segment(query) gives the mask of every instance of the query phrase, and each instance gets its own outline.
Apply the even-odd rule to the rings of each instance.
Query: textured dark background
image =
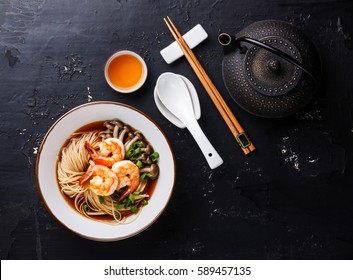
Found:
[[[353,74],[353,3],[349,1],[324,1],[273,0],[269,1],[229,0],[188,1],[184,0],[155,1],[101,0],[85,1],[65,0],[0,0],[0,183],[0,259],[353,259]],[[43,205],[36,189],[34,172],[37,151],[47,130],[61,115],[77,105],[97,100],[111,100],[129,104],[145,112],[159,124],[171,142],[176,159],[177,175],[175,190],[169,205],[159,220],[144,232],[127,240],[110,243],[93,242],[76,236],[54,220]],[[218,31],[227,31],[234,34],[253,22],[265,19],[278,19],[292,23],[307,34],[318,47],[323,65],[323,80],[318,94],[310,105],[292,117],[276,120],[264,119],[250,115],[238,107],[227,94],[221,75],[222,50],[217,42]],[[189,132],[173,127],[158,111],[153,100],[153,90],[157,77],[167,70],[185,75],[194,83],[199,93],[202,109],[202,117],[199,123],[224,160],[224,165],[214,170],[210,170]],[[210,37],[194,51],[233,111],[257,146],[257,151],[249,156],[244,156],[208,96],[184,58],[168,66],[158,52],[173,40],[162,19],[168,14],[184,33],[199,22],[208,33]],[[103,74],[104,63],[111,54],[120,49],[129,49],[138,52],[146,61],[149,71],[147,82],[141,90],[128,96],[115,93],[106,84]]]

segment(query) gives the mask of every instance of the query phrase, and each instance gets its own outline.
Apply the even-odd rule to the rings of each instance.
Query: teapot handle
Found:
[[[248,43],[250,43],[259,47],[261,47],[286,60],[287,61],[300,69],[310,77],[315,83],[316,84],[318,84],[318,81],[314,74],[313,74],[307,69],[305,65],[295,59],[286,53],[274,47],[252,38],[244,36],[237,38],[228,34],[229,33],[221,33],[218,38],[219,43],[223,46],[225,54],[228,53],[233,50],[238,45],[240,41]]]

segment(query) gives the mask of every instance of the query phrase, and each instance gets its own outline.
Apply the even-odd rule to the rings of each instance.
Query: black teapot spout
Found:
[[[227,54],[231,52],[236,48],[237,42],[235,36],[229,35],[231,34],[226,33],[222,32],[224,33],[220,33],[218,37],[218,41],[223,48],[224,55],[225,54]]]

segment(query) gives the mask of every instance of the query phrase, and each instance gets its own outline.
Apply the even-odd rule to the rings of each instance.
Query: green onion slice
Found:
[[[134,204],[135,202],[135,198],[133,194],[129,194],[129,199],[131,202],[131,204]]]
[[[154,162],[158,161],[159,157],[159,153],[157,152],[153,152],[150,156],[151,161]]]
[[[150,177],[152,177],[152,174],[147,172],[145,173],[144,173],[140,176],[140,180],[142,181],[149,178]]]
[[[139,159],[136,164],[139,169],[140,167],[140,170],[143,166],[143,164]]]
[[[103,196],[99,196],[99,200],[100,204],[104,204],[104,197]]]

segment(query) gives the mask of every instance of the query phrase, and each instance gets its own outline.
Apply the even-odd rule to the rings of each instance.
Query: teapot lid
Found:
[[[299,29],[286,22],[275,20],[265,20],[251,24],[236,35],[234,42],[234,50],[225,54],[222,65],[223,80],[231,97],[244,109],[253,114],[264,117],[284,117],[294,113],[309,103],[318,87],[317,78],[320,74],[321,70],[320,58],[314,45]]]

